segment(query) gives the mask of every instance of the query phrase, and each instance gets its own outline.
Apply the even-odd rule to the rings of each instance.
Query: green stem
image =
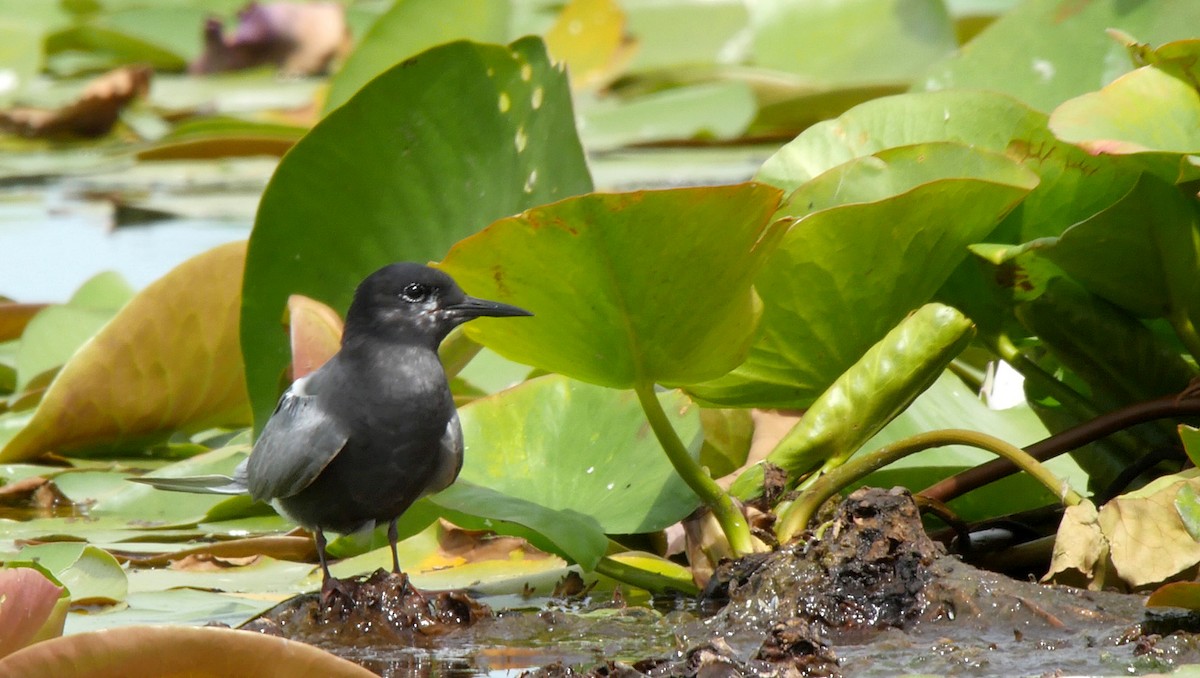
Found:
[[[607,556],[603,556],[597,563],[594,571],[619,582],[638,587],[654,593],[666,593],[673,590],[681,592],[687,595],[697,595],[701,592],[692,581],[681,580],[626,564]]]
[[[1198,335],[1195,326],[1186,311],[1179,311],[1171,314],[1169,321],[1184,346],[1196,362],[1200,364],[1200,335]]]
[[[1103,414],[1094,404],[1074,389],[1054,377],[1016,347],[1006,334],[996,335],[993,347],[996,353],[1026,379],[1036,384],[1081,420],[1091,419]]]
[[[735,554],[739,556],[750,554],[754,551],[752,538],[744,516],[734,504],[730,496],[716,484],[705,469],[690,455],[667,418],[652,383],[639,383],[634,388],[652,429],[677,472],[713,513],[721,527]]]
[[[447,378],[454,378],[482,350],[483,346],[473,341],[464,334],[461,328],[457,328],[442,342],[439,348],[439,355]]]
[[[820,506],[845,487],[873,472],[904,457],[927,449],[951,445],[966,445],[992,452],[1007,459],[1039,481],[1067,506],[1079,504],[1083,498],[1025,451],[998,438],[980,432],[957,429],[947,429],[912,436],[857,458],[826,473],[795,501],[788,511],[781,516],[777,534],[781,543],[787,542],[798,532],[806,527]]]

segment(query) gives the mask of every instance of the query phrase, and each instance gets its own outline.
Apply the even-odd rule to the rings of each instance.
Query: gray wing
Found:
[[[438,465],[434,475],[422,496],[432,494],[444,489],[454,482],[462,468],[464,447],[462,430],[457,412],[454,412],[447,424],[446,429],[440,440]]]
[[[285,393],[256,443],[248,461],[247,472],[247,484],[252,498],[262,501],[292,496],[306,488],[346,445],[349,436],[342,426],[323,409],[317,397],[305,394],[301,379]]]

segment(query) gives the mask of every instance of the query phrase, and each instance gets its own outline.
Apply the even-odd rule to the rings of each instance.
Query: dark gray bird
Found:
[[[318,370],[294,382],[283,395],[247,460],[236,469],[233,477],[217,475],[183,478],[135,478],[164,490],[249,495],[256,500],[268,502],[297,523],[314,532],[327,593],[332,581],[327,565],[325,531],[351,533],[373,522],[387,522],[394,572],[399,572],[396,521],[416,499],[448,487],[461,470],[464,448],[459,420],[437,349],[442,340],[458,325],[481,316],[532,316],[518,307],[467,296],[446,273],[415,263],[395,263],[374,272],[359,285],[347,314],[340,350]]]

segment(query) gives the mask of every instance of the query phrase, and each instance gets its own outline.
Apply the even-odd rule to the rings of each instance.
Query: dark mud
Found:
[[[890,676],[915,673],[975,676],[1056,675],[1133,675],[1166,671],[1183,664],[1200,662],[1199,624],[1194,616],[1148,611],[1141,596],[1096,592],[1013,580],[963,564],[926,536],[915,505],[906,491],[863,488],[839,505],[822,529],[775,552],[725,564],[715,573],[709,600],[663,602],[657,608],[625,607],[610,601],[552,602],[539,611],[493,614],[461,592],[417,594],[403,588],[400,578],[382,572],[362,581],[352,599],[322,601],[316,594],[283,604],[246,627],[313,643],[387,676],[525,675],[530,676]],[[720,610],[704,618],[700,610]]]

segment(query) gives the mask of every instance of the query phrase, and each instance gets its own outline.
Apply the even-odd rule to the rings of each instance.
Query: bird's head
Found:
[[[477,317],[530,316],[530,312],[515,306],[472,297],[465,294],[450,276],[441,271],[417,263],[403,262],[385,266],[364,279],[357,289],[347,315],[344,339],[348,340],[355,336],[382,338],[391,341],[430,344],[435,347],[458,325]]]

